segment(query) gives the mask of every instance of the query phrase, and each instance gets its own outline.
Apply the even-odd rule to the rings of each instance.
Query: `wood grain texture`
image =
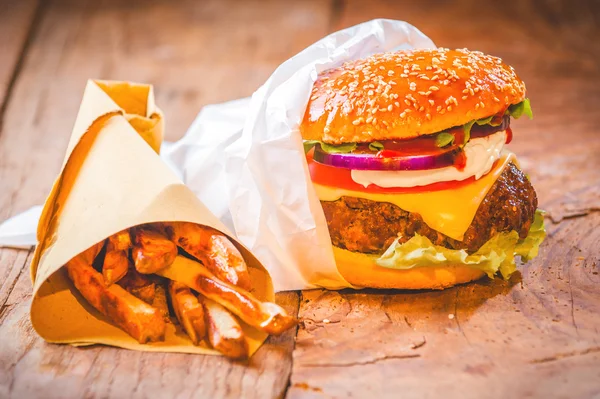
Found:
[[[500,56],[513,66],[526,83],[535,115],[532,121],[522,119],[513,124],[515,139],[510,146],[531,178],[538,194],[541,208],[548,210],[548,237],[537,259],[520,267],[520,272],[508,282],[485,280],[440,292],[348,291],[303,293],[299,315],[305,320],[298,334],[289,397],[398,397],[503,398],[507,397],[586,398],[600,396],[600,182],[600,139],[598,135],[600,96],[600,46],[595,38],[600,34],[597,7],[593,2],[519,2],[519,8],[507,7],[502,2],[431,2],[343,1],[335,29],[376,17],[403,19],[414,24],[441,46],[477,49]]]
[[[238,1],[172,2],[160,0],[132,2],[46,1],[7,102],[0,138],[0,220],[43,201],[59,168],[87,77],[143,81],[156,84],[157,101],[167,115],[167,139],[179,138],[203,105],[249,95],[282,61],[329,32],[376,17],[403,19],[415,24],[441,46],[474,48],[503,57],[526,81],[536,119],[514,123],[515,139],[511,146],[536,187],[542,208],[548,210],[548,237],[538,258],[526,265],[509,282],[485,280],[440,292],[356,291],[304,291],[300,301],[296,293],[279,294],[277,302],[303,318],[294,349],[294,331],[272,339],[245,366],[219,357],[141,353],[105,347],[80,349],[43,343],[27,320],[32,291],[27,268],[31,251],[0,250],[0,397],[282,397],[474,397],[555,397],[586,398],[600,395],[600,178],[600,142],[596,129],[600,124],[599,11],[594,1],[524,1],[511,8],[499,2],[425,0],[421,2],[405,1]],[[0,85],[4,70],[13,70],[18,58],[0,67]],[[25,33],[27,29],[10,19],[10,24]]]
[[[0,0],[0,126],[2,119],[2,115],[5,108],[11,87],[17,76],[22,57],[26,52],[26,45],[30,36],[39,4],[38,0]]]
[[[166,127],[168,140],[182,135],[203,105],[250,95],[280,63],[326,33],[330,5],[316,1],[288,4],[277,1],[262,2],[220,1],[193,2],[148,1],[133,2],[91,1],[46,1],[8,102],[0,138],[0,220],[43,202],[60,167],[87,78],[134,80],[155,84],[157,101],[167,115]],[[294,332],[269,340],[246,366],[217,357],[139,353],[103,347],[82,349],[46,344],[32,330],[28,317],[31,293],[28,268],[30,252],[2,249],[0,253],[0,397],[137,397],[177,395],[181,397],[281,397],[287,387],[291,366]],[[278,301],[294,315],[297,310],[297,293],[278,295]],[[286,32],[280,36],[271,37],[274,31]]]

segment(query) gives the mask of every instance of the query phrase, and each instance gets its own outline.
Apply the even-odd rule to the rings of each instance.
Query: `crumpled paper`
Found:
[[[383,19],[377,19],[334,33],[320,40],[280,65],[263,86],[250,98],[204,107],[186,134],[179,142],[163,147],[162,156],[207,207],[229,227],[233,230],[240,241],[249,248],[268,270],[277,291],[316,288],[338,289],[350,286],[337,271],[325,218],[309,177],[299,129],[313,84],[319,72],[339,66],[345,61],[363,58],[375,53],[415,48],[435,48],[434,43],[416,28],[406,22]]]
[[[309,176],[299,129],[313,84],[319,72],[341,65],[345,61],[361,58],[377,53],[402,49],[435,47],[434,43],[407,22],[380,19],[364,23],[329,35],[282,64],[251,98],[204,108],[184,138],[166,151],[164,156],[181,171],[184,181],[216,215],[232,223],[237,236],[260,259],[270,272],[277,290],[290,290],[322,287],[336,289],[350,286],[337,271],[324,215]]]

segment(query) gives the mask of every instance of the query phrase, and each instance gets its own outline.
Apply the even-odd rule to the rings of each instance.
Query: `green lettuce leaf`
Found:
[[[355,150],[358,144],[354,143],[347,143],[339,145],[333,145],[329,144],[316,140],[305,140],[303,143],[305,153],[308,153],[316,144],[320,145],[322,150],[328,153],[349,153]]]
[[[517,104],[511,105],[505,113],[516,119],[520,118],[523,114],[528,115],[529,119],[533,119],[533,115],[529,99],[525,99],[525,100]]]
[[[355,150],[357,146],[357,143],[347,143],[339,145],[334,145],[328,144],[321,142],[320,144],[322,150],[328,153],[349,153]]]
[[[442,132],[437,135],[435,140],[438,147],[442,148],[451,144],[454,142],[454,135],[451,134],[446,132]]]
[[[516,119],[520,118],[523,114],[527,115],[532,120],[533,115],[529,99],[526,99],[521,102],[517,104],[511,105],[507,110],[505,114],[510,116]],[[488,117],[475,120],[471,121],[462,126],[465,134],[465,145],[470,139],[470,132],[472,127],[475,123],[481,126],[485,125],[498,126],[503,122],[501,120],[495,124],[492,122],[493,116]]]
[[[314,146],[320,143],[319,141],[315,140],[306,140],[304,141],[303,142],[304,150],[305,154],[309,152]]]
[[[460,264],[483,271],[491,278],[498,272],[507,280],[516,269],[515,256],[521,256],[522,261],[527,261],[536,256],[539,250],[539,246],[545,237],[545,231],[543,221],[543,212],[538,209],[528,235],[524,240],[520,240],[517,232],[513,231],[509,233],[500,233],[494,236],[475,253],[470,255],[464,250],[455,250],[435,245],[427,238],[420,235],[416,235],[402,245],[396,240],[376,262],[379,266],[395,269],[405,270],[420,267],[443,266]]]
[[[378,152],[383,150],[384,149],[384,145],[380,142],[376,141],[369,144],[369,148],[371,151]]]

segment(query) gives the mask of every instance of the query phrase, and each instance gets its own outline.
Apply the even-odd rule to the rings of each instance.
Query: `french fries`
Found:
[[[296,324],[296,320],[290,316],[279,306],[273,303],[261,302],[248,292],[240,288],[219,280],[213,275],[200,263],[178,255],[174,262],[169,266],[156,273],[173,281],[178,281],[195,290],[206,297],[213,300],[226,308],[248,324],[269,334],[278,335]]]
[[[167,295],[166,290],[163,284],[160,283],[155,286],[155,295],[151,304],[155,308],[159,311],[163,318],[166,322],[170,322],[168,302],[167,301]]]
[[[244,336],[241,326],[232,314],[228,312],[225,308],[214,301],[199,295],[198,298],[201,302],[204,309],[206,323],[208,330],[208,339],[212,347],[228,357],[236,359],[243,359],[248,357],[248,345]]]
[[[139,342],[144,343],[164,340],[166,326],[164,320],[157,310],[129,293],[116,284],[109,286],[105,284],[103,276],[92,267],[89,260],[94,258],[93,254],[87,252],[79,255],[68,262],[66,268],[70,278],[79,292],[91,305]]]
[[[261,302],[250,293],[250,276],[242,255],[227,237],[214,229],[190,223],[172,222],[141,225],[117,233],[80,254],[66,264],[67,272],[75,287],[88,302],[116,325],[141,343],[164,341],[166,324],[176,320],[194,345],[206,343],[226,356],[235,359],[247,358],[249,354],[248,342],[238,318],[247,324],[270,334],[279,334],[296,324],[296,320],[275,303]],[[194,257],[197,261],[178,254],[178,246]],[[94,267],[103,267],[98,272]],[[174,312],[172,320],[170,310]]]
[[[208,269],[213,274],[219,279],[246,290],[250,290],[250,279],[246,264],[241,254],[229,239],[224,235],[218,231],[209,227],[186,222],[174,222],[170,223],[164,223],[165,230],[171,239],[179,246],[191,255],[201,261]]]
[[[187,286],[177,282],[171,281],[169,285],[169,295],[172,307],[178,320],[188,335],[190,339],[195,345],[199,344],[201,340],[205,338],[207,330],[206,327],[204,310],[198,299]]]
[[[131,267],[126,275],[117,283],[131,294],[149,304],[152,304],[155,297],[156,289],[155,282],[149,276],[139,273],[135,268]]]
[[[132,256],[135,267],[139,273],[148,274],[154,273],[172,263],[177,253],[177,246],[165,236],[158,231],[145,227],[133,228],[134,240],[134,247],[132,251]]]

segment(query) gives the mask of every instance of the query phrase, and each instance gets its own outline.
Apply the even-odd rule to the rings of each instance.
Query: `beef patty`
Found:
[[[416,234],[424,235],[434,244],[453,249],[464,249],[471,253],[476,252],[480,247],[497,233],[515,231],[519,233],[520,238],[525,238],[533,221],[537,205],[537,197],[534,189],[525,175],[514,164],[510,163],[491,188],[479,207],[471,224],[465,233],[462,241],[452,239],[429,227],[418,213],[407,212],[393,204],[352,197],[342,197],[335,201],[321,201],[327,222],[333,245],[355,252],[378,254],[383,253],[399,235],[401,244]]]

